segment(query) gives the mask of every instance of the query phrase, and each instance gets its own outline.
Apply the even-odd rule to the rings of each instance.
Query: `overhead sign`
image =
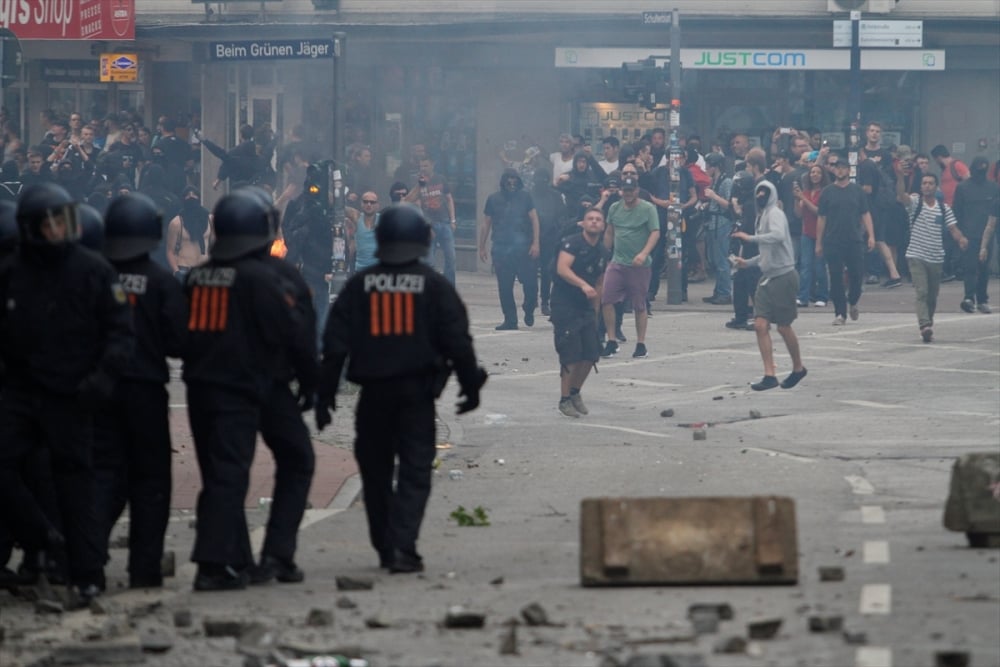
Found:
[[[99,70],[100,74],[99,81],[104,82],[134,82],[138,80],[138,56],[133,53],[126,54],[120,53],[101,54]]]
[[[850,51],[842,49],[776,49],[742,48],[714,49],[682,48],[680,52],[682,68],[691,69],[774,71],[783,70],[850,70]],[[906,49],[880,50],[861,50],[861,70],[896,70],[941,71],[945,69],[945,50]],[[636,62],[656,55],[646,48],[571,48],[558,47],[555,51],[555,67],[620,68],[623,62]]]
[[[860,20],[859,25],[859,40],[861,48],[923,48],[923,21]],[[852,31],[851,21],[845,20],[834,20],[833,25],[833,47],[850,47],[852,43],[851,35]]]
[[[642,13],[642,21],[643,25],[672,25],[673,13],[669,11],[654,12],[650,11]]]
[[[260,60],[309,59],[331,59],[335,57],[335,39],[311,39],[307,40],[266,40],[209,42],[209,58],[215,61]]]
[[[61,40],[133,40],[135,36],[135,0],[0,0],[0,28],[7,28],[20,39]]]

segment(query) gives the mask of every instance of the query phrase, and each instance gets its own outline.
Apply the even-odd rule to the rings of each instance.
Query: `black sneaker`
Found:
[[[627,342],[627,338],[620,327],[616,329],[615,336],[616,340],[620,343],[624,343]]]
[[[526,326],[531,327],[533,326],[535,321],[533,311],[526,311],[524,314],[523,320]]]
[[[422,559],[419,555],[408,554],[397,550],[393,561],[389,567],[390,574],[405,573],[416,573],[423,572],[425,568]]]
[[[194,590],[199,592],[214,591],[242,590],[246,588],[249,578],[247,572],[235,570],[232,566],[217,566],[213,567],[204,565],[200,566],[193,585]]]
[[[923,327],[922,327],[920,331],[921,337],[924,343],[931,343],[933,340],[933,331],[932,326],[928,325]]]
[[[632,357],[635,358],[646,358],[648,355],[647,349],[644,343],[637,343],[634,351]]]
[[[619,344],[615,341],[610,340],[606,342],[604,349],[601,354],[602,357],[607,358],[611,357],[617,354],[619,348]]]
[[[266,583],[274,579],[281,583],[299,583],[304,581],[305,576],[303,571],[292,562],[288,562],[272,556],[263,556],[259,564],[252,567],[249,573],[249,584],[256,585]]]
[[[942,283],[947,283],[955,281],[957,279],[956,275],[952,274],[947,274],[943,276],[942,277],[940,281]]]
[[[544,316],[551,316],[551,311],[548,303],[542,303],[541,306],[541,314]]]
[[[779,386],[779,382],[775,376],[769,376],[765,375],[760,382],[751,384],[751,389],[755,391],[762,391],[775,388]]]
[[[988,304],[980,302],[977,306],[978,313],[986,314],[991,314],[992,311]]]
[[[781,389],[789,389],[795,387],[807,374],[807,370],[804,366],[801,371],[792,371],[780,384]]]
[[[725,327],[731,329],[740,330],[744,329],[746,324],[746,320],[734,318],[729,321],[725,323]]]
[[[495,330],[499,331],[508,330],[517,330],[518,328],[517,322],[511,322],[505,321],[495,327]]]
[[[972,299],[965,298],[961,303],[960,307],[964,312],[969,313],[974,313],[975,305]]]
[[[890,289],[898,287],[902,285],[902,278],[897,278],[895,279],[889,279],[883,284],[883,288]]]

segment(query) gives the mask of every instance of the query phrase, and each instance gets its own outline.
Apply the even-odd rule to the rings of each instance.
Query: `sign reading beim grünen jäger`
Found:
[[[311,39],[307,40],[266,40],[209,42],[209,58],[214,61],[263,60],[272,60],[331,59],[335,57],[335,43],[333,39]]]

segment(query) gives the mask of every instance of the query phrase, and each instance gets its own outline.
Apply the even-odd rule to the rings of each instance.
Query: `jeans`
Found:
[[[442,272],[446,279],[454,286],[456,282],[456,254],[455,247],[454,230],[449,222],[438,222],[433,224],[433,237],[428,256],[429,263],[434,264],[434,256],[436,248],[440,248],[444,258],[444,266]]]
[[[988,295],[987,291],[989,279],[989,267],[993,252],[993,243],[989,243],[989,251],[985,262],[979,262],[979,254],[983,238],[969,236],[967,249],[961,253],[961,266],[964,284],[964,298],[980,304],[988,303]]]
[[[816,257],[815,252],[816,239],[803,234],[800,239],[800,287],[798,300],[805,303],[810,301],[812,287],[815,280],[816,286],[816,301],[829,301],[829,280],[826,263],[824,257]]]
[[[916,293],[915,301],[918,324],[921,328],[932,325],[936,307],[936,303],[939,291],[943,264],[927,262],[916,258],[907,258],[911,276]]]
[[[494,245],[492,251],[493,262],[498,288],[499,299],[505,323],[517,323],[518,319],[514,291],[515,278],[521,282],[523,290],[523,301],[522,308],[525,313],[533,313],[537,306],[538,292],[538,270],[536,261],[528,255],[528,248],[502,248]]]
[[[847,304],[856,305],[860,299],[862,288],[864,264],[864,253],[862,243],[855,243],[828,245],[824,246],[824,256],[829,269],[830,283],[830,295],[833,302],[836,316],[847,318]],[[848,276],[848,293],[845,299],[843,275],[846,268]]]
[[[732,224],[727,221],[717,222],[716,230],[706,230],[706,236],[710,245],[708,253],[715,267],[716,279],[713,296],[718,297],[732,297],[732,275],[730,263],[728,258],[731,235]]]

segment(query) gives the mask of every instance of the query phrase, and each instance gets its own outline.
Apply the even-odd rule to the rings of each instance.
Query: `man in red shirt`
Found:
[[[937,163],[941,171],[939,187],[943,195],[945,202],[949,207],[953,207],[955,192],[958,184],[970,177],[970,172],[967,166],[960,161],[951,157],[948,149],[943,145],[938,144],[931,151],[931,156]],[[962,270],[960,263],[961,252],[950,238],[944,237],[946,256],[941,282],[950,282],[961,276]]]

